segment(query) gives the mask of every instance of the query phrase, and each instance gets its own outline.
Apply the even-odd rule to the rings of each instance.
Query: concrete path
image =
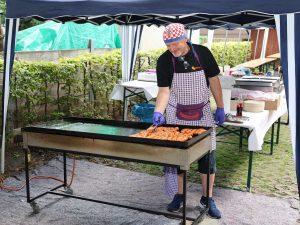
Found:
[[[32,210],[25,197],[25,190],[18,192],[9,192],[0,191],[0,224],[3,225],[77,225],[146,225],[178,225],[179,221],[161,216],[144,213],[138,211],[125,209],[81,200],[50,195],[46,195],[36,201],[41,209],[40,214],[32,214]],[[77,161],[76,174],[72,187],[75,194],[91,198],[146,208],[147,209],[164,210],[166,205],[170,200],[164,196],[162,189],[163,183],[163,178],[150,175],[101,165],[82,160]],[[283,199],[225,189],[215,188],[215,200],[223,215],[222,220],[216,220],[207,218],[200,224],[205,225],[223,224],[234,225],[251,225],[255,224],[260,225],[290,225],[297,224],[299,213],[297,209],[298,205],[297,200],[287,199]],[[49,175],[62,177],[62,161],[60,157],[52,160],[47,164],[31,171],[32,175]],[[188,202],[189,216],[195,216],[199,212],[197,207],[201,192],[199,184],[188,183]],[[45,180],[33,180],[32,185],[31,192],[33,196],[57,185],[57,181]],[[20,184],[18,180],[12,177],[6,181],[6,185],[13,185]],[[24,172],[16,177],[24,181]],[[70,170],[72,161],[68,160],[68,167]]]

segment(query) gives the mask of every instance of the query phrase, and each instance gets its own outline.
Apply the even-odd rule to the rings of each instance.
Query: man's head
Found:
[[[188,48],[187,42],[187,38],[186,31],[183,24],[177,23],[172,23],[165,27],[165,29],[163,35],[163,39],[169,51],[176,57],[182,56],[186,51]]]

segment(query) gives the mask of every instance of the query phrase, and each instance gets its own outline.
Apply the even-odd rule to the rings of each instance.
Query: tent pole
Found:
[[[4,66],[3,75],[3,79],[2,102],[2,124],[1,128],[2,134],[1,157],[1,165],[0,172],[4,174],[5,168],[5,148],[6,134],[5,136],[6,128],[7,114],[8,110],[9,96],[9,85],[11,72],[13,67],[14,55],[15,44],[16,34],[18,30],[19,24],[19,20],[21,19],[6,19],[6,31],[5,35],[4,58],[4,63],[3,68]]]

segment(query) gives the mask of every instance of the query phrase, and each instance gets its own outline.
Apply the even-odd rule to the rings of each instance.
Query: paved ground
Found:
[[[42,211],[38,214],[33,214],[30,205],[26,203],[25,194],[25,190],[18,192],[0,192],[0,225],[31,225],[35,224],[42,225],[46,224],[57,225],[87,225],[89,224],[94,225],[98,224],[102,225],[149,225],[175,225],[180,224],[178,220],[169,219],[163,216],[158,216],[140,212],[74,199],[50,195],[47,195],[37,200],[37,202]],[[163,194],[162,188],[163,178],[149,175],[101,165],[81,160],[77,162],[76,175],[72,187],[75,193],[92,198],[158,210],[163,210],[169,201]],[[216,188],[215,193],[215,199],[222,212],[223,216],[221,220],[215,220],[207,218],[200,224],[207,225],[217,224],[240,225],[256,224],[261,225],[268,224],[277,225],[290,225],[297,224],[297,220],[299,216],[298,208],[298,201],[291,199],[283,199],[225,189]],[[190,216],[195,216],[198,211],[197,206],[200,195],[200,185],[188,183],[188,207]],[[31,172],[34,174],[58,176],[62,174],[62,166],[61,159],[59,158],[51,161],[46,165],[40,167]],[[32,182],[32,194],[34,195],[50,187],[56,186],[57,182],[46,180],[36,180]],[[15,184],[19,183],[16,178],[9,178],[6,184]],[[16,177],[23,180],[25,174],[21,174]],[[68,165],[72,162],[68,160]]]

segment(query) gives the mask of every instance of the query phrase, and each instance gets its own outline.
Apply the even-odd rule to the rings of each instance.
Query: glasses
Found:
[[[185,69],[185,70],[189,68],[190,66],[190,64],[185,60],[183,56],[179,56],[181,57],[178,57],[178,59],[181,63],[182,61]]]

